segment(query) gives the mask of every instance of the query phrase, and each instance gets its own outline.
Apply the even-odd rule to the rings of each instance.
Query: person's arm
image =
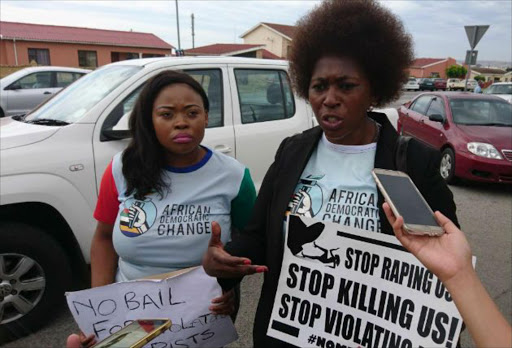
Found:
[[[268,206],[272,196],[273,185],[277,169],[277,165],[283,148],[288,139],[287,137],[281,144],[276,154],[274,163],[270,167],[266,174],[257,197],[251,218],[247,226],[228,243],[225,248],[220,239],[220,226],[216,223],[212,224],[212,232],[208,248],[203,258],[203,266],[207,274],[217,277],[219,283],[223,289],[230,289],[238,283],[246,275],[268,271],[267,266],[261,265],[265,260],[265,229],[267,217]]]
[[[115,282],[115,273],[116,275],[118,256],[113,245],[112,234],[114,225],[107,224],[98,221],[95,233],[92,241],[91,250],[91,286],[96,287],[110,284]]]
[[[472,256],[469,244],[461,230],[456,227],[454,223],[437,210],[435,216],[446,233],[438,237],[420,236],[409,234],[403,230],[403,218],[394,216],[388,204],[384,203],[383,208],[396,236],[403,246],[418,258],[420,262],[436,275],[445,285],[458,309],[473,339],[478,347],[512,347],[512,328],[500,312],[480,281],[472,265]]]

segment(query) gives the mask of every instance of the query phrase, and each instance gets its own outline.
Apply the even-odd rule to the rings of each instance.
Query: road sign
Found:
[[[477,50],[471,51],[472,50],[467,50],[466,53],[465,64],[468,65],[476,65],[477,58],[478,52]]]
[[[471,48],[474,49],[489,27],[489,25],[482,25],[478,26],[465,26],[465,29],[470,45]]]

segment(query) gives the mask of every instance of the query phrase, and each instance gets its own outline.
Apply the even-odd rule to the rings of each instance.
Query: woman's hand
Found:
[[[84,332],[80,332],[77,336],[77,334],[72,334],[68,336],[66,344],[66,348],[81,348],[88,347],[86,348],[92,347],[95,343],[96,345],[96,339],[94,334],[92,334],[87,337],[82,333]]]
[[[453,223],[441,213],[436,211],[435,216],[439,223],[446,233],[438,237],[412,235],[404,231],[403,226],[403,217],[395,217],[388,203],[384,203],[383,208],[388,220],[392,226],[395,234],[403,246],[419,259],[421,263],[436,275],[444,284],[462,271],[473,271],[472,262],[471,263],[472,256],[470,247],[462,231],[456,227]]]
[[[220,315],[230,315],[235,313],[236,307],[236,298],[234,289],[227,291],[223,291],[223,295],[219,297],[215,298],[211,301],[212,305],[208,308],[212,313]]]
[[[267,266],[262,266],[252,265],[250,260],[247,258],[232,256],[224,250],[224,246],[221,240],[221,230],[220,225],[216,222],[212,222],[212,232],[207,251],[206,252],[203,258],[202,264],[207,274],[211,276],[223,278],[238,278],[247,275],[268,271]]]

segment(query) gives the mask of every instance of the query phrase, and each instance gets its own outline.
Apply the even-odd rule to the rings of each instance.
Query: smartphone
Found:
[[[443,235],[444,231],[439,225],[432,210],[410,178],[407,174],[399,171],[386,170],[377,168],[371,171],[379,189],[390,206],[395,216],[402,216],[404,220],[404,228],[409,234],[438,236]]]
[[[162,333],[171,326],[171,321],[168,319],[141,319],[135,321],[96,344],[92,348],[138,348],[142,347]]]

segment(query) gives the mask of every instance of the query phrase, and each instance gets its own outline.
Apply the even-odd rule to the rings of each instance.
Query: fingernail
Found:
[[[251,263],[251,261],[249,260],[244,260],[243,263],[245,265],[250,265]]]
[[[256,268],[256,272],[259,273],[265,272],[266,268],[262,266],[260,266]]]

